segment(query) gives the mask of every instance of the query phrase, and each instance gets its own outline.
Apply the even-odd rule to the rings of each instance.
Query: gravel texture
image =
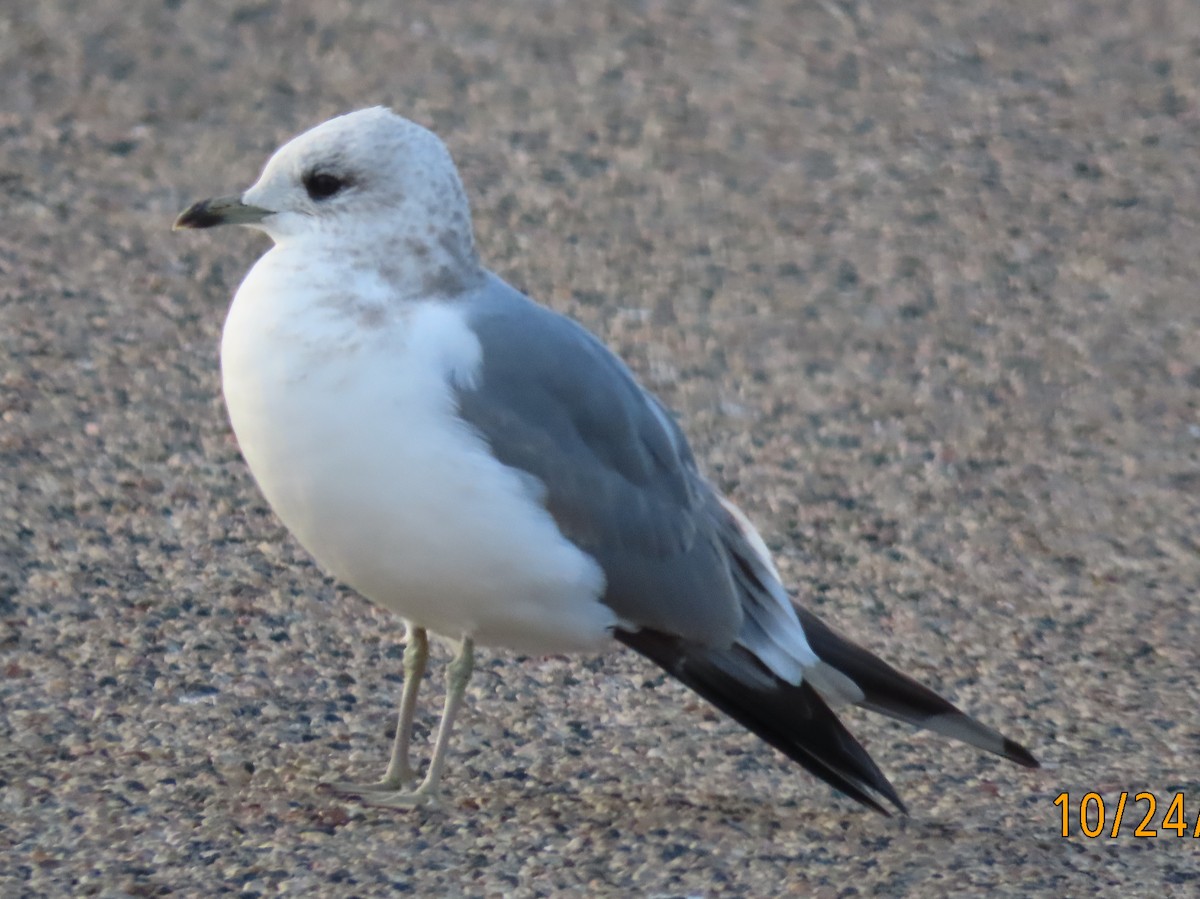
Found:
[[[577,3],[70,2],[43,0],[0,10],[0,896],[314,895],[965,896],[1195,895],[1200,888],[1197,674],[1200,503],[1200,6],[1192,0],[961,0]],[[246,187],[281,140],[335,113],[382,101],[445,137],[468,183],[484,258],[514,283],[599,332],[681,416],[707,469],[761,527],[791,585],[832,621],[1026,744],[1047,764],[1031,773],[869,715],[847,716],[914,810],[910,819],[882,819],[836,796],[630,654],[537,660],[484,652],[452,758],[445,809],[396,814],[314,794],[319,779],[381,773],[399,691],[399,624],[320,575],[263,504],[232,441],[219,394],[217,343],[227,299],[265,240],[243,232],[171,235],[170,220],[189,200]],[[1161,805],[1183,791],[1188,837],[1133,838],[1134,813],[1116,838],[1062,837],[1057,794],[1105,796],[1110,827],[1118,793],[1153,790]],[[438,666],[418,723],[424,738],[441,701]]]

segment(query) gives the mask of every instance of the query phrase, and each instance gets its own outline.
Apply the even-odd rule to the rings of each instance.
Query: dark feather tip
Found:
[[[1034,769],[1040,768],[1040,764],[1036,758],[1026,749],[1022,746],[1014,741],[1006,738],[1004,741],[1004,753],[1005,757],[1017,764],[1021,765],[1027,768]]]

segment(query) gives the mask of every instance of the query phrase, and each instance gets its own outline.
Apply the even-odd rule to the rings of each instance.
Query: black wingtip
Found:
[[[1003,744],[1004,752],[1004,756],[1011,761],[1026,768],[1037,769],[1041,767],[1040,762],[1024,747],[1013,740],[1005,738]]]
[[[1040,767],[1039,762],[1025,747],[976,720],[926,686],[897,670],[874,654],[835,631],[809,610],[796,606],[805,633],[814,652],[825,662],[850,679],[864,694],[857,704],[865,708],[933,731],[1003,757],[1016,764],[1033,769]]]
[[[718,649],[698,646],[655,631],[616,631],[617,639],[661,666],[667,672],[820,779],[865,806],[887,817],[891,814],[881,799],[906,816],[909,812],[891,783],[818,693],[806,681],[797,686],[780,680],[760,665],[755,658],[739,648]]]

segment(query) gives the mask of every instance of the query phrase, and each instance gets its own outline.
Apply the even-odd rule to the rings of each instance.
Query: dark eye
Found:
[[[346,182],[341,178],[330,173],[313,171],[304,175],[303,184],[310,198],[317,201],[326,199],[336,194],[346,186]]]

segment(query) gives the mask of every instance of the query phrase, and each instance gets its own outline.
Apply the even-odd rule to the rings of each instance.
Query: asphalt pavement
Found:
[[[514,896],[1194,896],[1200,888],[1200,668],[1200,6],[1191,0],[673,2],[139,2],[43,0],[0,11],[0,894],[7,896]],[[909,804],[911,817],[881,818],[839,797],[627,651],[573,659],[482,651],[438,810],[382,811],[315,793],[319,780],[377,777],[386,761],[400,684],[400,623],[321,575],[263,503],[233,442],[220,395],[217,346],[227,301],[266,240],[246,231],[170,234],[172,217],[193,199],[243,190],[282,140],[338,112],[382,103],[435,129],[460,162],[485,262],[516,285],[599,333],[679,415],[706,470],[757,522],[793,591],[829,621],[1029,747],[1045,764],[1033,773],[866,713],[846,717]],[[417,729],[426,738],[440,708],[440,666],[434,666]]]

